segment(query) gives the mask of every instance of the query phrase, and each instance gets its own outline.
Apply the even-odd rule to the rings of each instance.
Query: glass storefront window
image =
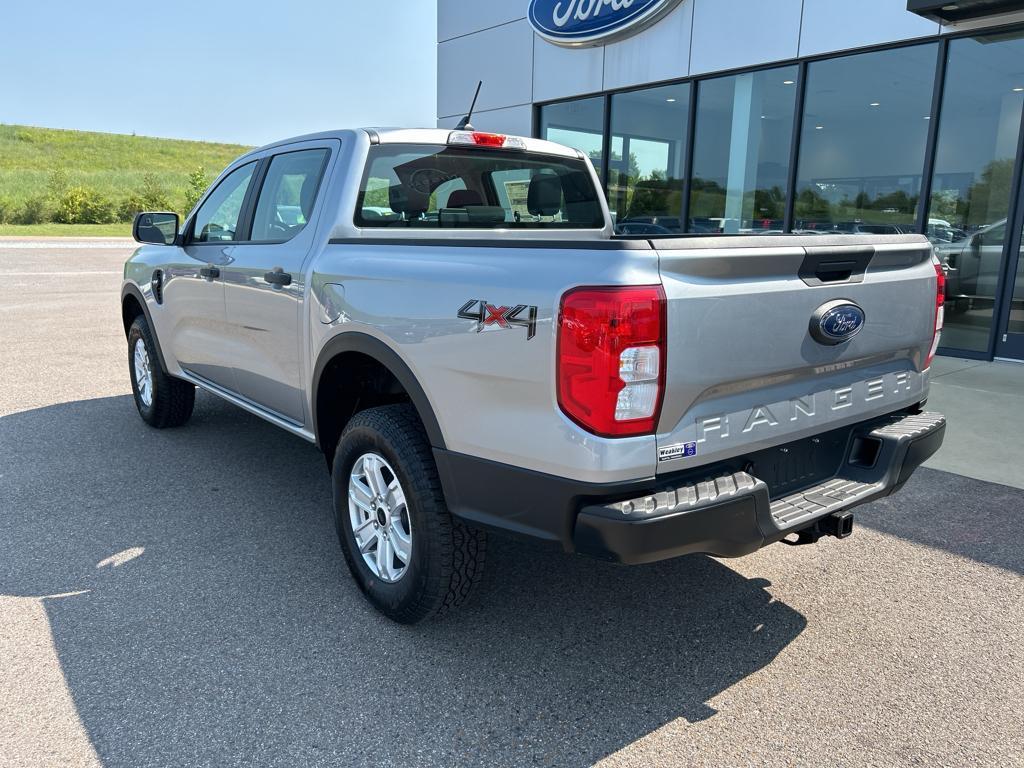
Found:
[[[612,97],[611,120],[611,151],[609,159],[608,197],[617,232],[627,234],[658,234],[679,233],[683,228],[680,221],[690,99],[690,84],[682,84],[617,94]]]
[[[933,43],[814,62],[809,65],[799,155],[794,230],[888,233],[915,232],[920,197],[937,60],[937,44]]]
[[[1011,189],[1024,97],[1024,34],[955,39],[950,42],[945,86],[940,117],[929,219],[929,233],[947,267],[947,304],[942,346],[987,352],[1007,232],[1006,219],[1011,197],[1016,191]]]
[[[690,231],[731,233],[772,230],[781,231],[785,214],[798,69],[794,66],[701,81],[698,94],[690,210]]]
[[[544,106],[540,113],[540,137],[581,151],[591,159],[599,175],[602,173],[603,156],[604,110],[605,99],[601,97],[588,98]]]

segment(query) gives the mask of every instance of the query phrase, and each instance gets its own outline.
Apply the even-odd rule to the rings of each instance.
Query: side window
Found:
[[[235,170],[224,179],[211,194],[197,212],[195,219],[193,242],[235,241],[243,203],[256,166],[255,161]]]
[[[313,149],[286,153],[273,157],[261,189],[253,222],[252,241],[288,241],[303,230],[311,217],[329,151],[325,149]]]
[[[370,176],[366,180],[361,209],[361,213],[363,220],[371,222],[371,224],[396,222],[401,219],[401,215],[392,210],[390,206],[390,188],[398,182],[389,179]]]

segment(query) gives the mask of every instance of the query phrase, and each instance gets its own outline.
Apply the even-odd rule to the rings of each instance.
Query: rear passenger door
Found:
[[[290,145],[262,158],[255,183],[257,191],[245,241],[234,247],[230,264],[223,270],[227,321],[234,364],[234,377],[237,394],[277,416],[300,427],[305,424],[303,357],[306,288],[304,266],[313,248],[319,211],[318,200],[326,189],[326,176],[341,144],[335,140]]]

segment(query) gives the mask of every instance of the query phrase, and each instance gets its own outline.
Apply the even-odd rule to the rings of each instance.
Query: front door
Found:
[[[206,198],[186,231],[183,247],[178,248],[174,261],[166,270],[163,301],[169,326],[165,331],[173,357],[184,371],[229,390],[234,389],[234,373],[227,345],[228,337],[223,277],[238,238],[243,207],[257,164],[252,162],[235,170],[225,177]]]
[[[259,195],[254,207],[250,237],[232,251],[230,264],[223,270],[228,328],[231,339],[235,383],[238,394],[278,416],[300,426],[307,422],[303,397],[305,379],[302,354],[305,293],[304,264],[314,244],[316,202],[334,142],[289,146],[261,162]]]

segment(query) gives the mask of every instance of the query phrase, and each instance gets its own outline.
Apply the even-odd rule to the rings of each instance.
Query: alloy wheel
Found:
[[[378,453],[366,453],[357,459],[350,475],[348,491],[350,521],[357,550],[372,573],[386,583],[397,583],[406,573],[410,564],[413,544],[411,522],[404,492],[395,472],[388,462]]]

